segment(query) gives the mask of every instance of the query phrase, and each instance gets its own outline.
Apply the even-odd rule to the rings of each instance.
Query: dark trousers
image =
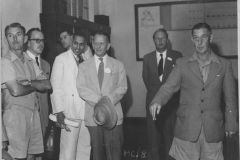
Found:
[[[164,111],[165,112],[161,112],[157,117],[157,120],[155,121],[152,120],[152,116],[147,116],[147,124],[148,144],[148,149],[149,155],[148,153],[149,160],[172,160],[173,158],[168,154],[171,146],[174,135],[174,127],[176,118],[175,113],[176,112],[171,113],[167,113]]]
[[[159,131],[158,127],[157,129],[156,121],[153,121],[152,116],[147,116],[147,131],[148,147],[148,154],[149,160],[162,160],[164,159],[160,159],[161,145],[162,144],[161,141],[162,140],[161,137],[162,137],[160,132]]]
[[[121,160],[122,155],[123,135],[123,130],[122,125],[118,125],[111,130],[104,129],[103,127],[99,126],[87,126],[88,129],[90,134],[91,139],[92,155],[92,160]]]
[[[174,129],[176,118],[175,112],[173,113],[167,117],[166,118],[165,122],[163,126],[163,132],[162,130],[163,136],[164,152],[164,156],[166,160],[174,160],[174,158],[172,158],[169,154],[170,147],[171,147],[174,136]]]

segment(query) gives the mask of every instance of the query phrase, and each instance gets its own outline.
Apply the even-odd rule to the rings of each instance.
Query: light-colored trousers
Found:
[[[178,138],[174,137],[171,148],[170,149],[169,154],[177,160],[224,160],[223,153],[223,146],[222,141],[215,143],[210,143],[206,142],[205,135],[202,127],[198,140],[195,142],[193,142],[182,140]]]
[[[91,149],[90,142],[90,135],[88,130],[85,125],[84,121],[82,121],[81,125],[79,128],[75,128],[68,125],[68,126],[71,131],[72,132],[68,132],[64,129],[61,129],[60,147],[60,151],[59,160],[89,160],[90,158],[90,153]]]

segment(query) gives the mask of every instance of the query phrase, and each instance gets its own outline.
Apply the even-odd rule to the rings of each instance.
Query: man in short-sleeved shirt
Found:
[[[43,91],[51,88],[49,80],[37,80],[35,74],[33,65],[31,61],[26,55],[23,51],[23,45],[25,41],[25,28],[18,23],[12,23],[5,28],[5,33],[9,46],[9,52],[1,58],[1,88],[2,92],[3,112],[3,122],[5,127],[9,142],[8,153],[9,151],[10,155],[16,159],[27,159],[25,158],[33,159],[35,154],[39,154],[43,152],[43,143],[42,134],[39,115],[38,111],[39,107],[38,103],[38,99],[35,91]]]

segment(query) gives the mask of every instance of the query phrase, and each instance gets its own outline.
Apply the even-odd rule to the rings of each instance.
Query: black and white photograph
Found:
[[[240,2],[236,0],[0,0],[1,34],[0,44],[1,50],[1,131],[2,149],[0,153],[2,160],[239,160],[239,91],[239,71],[238,52],[240,44],[239,39],[239,8]]]

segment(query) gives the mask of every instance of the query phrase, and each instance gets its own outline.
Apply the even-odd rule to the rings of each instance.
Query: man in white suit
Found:
[[[96,32],[93,37],[93,46],[95,53],[93,57],[79,65],[79,70],[77,78],[77,88],[80,96],[85,100],[86,100],[85,121],[91,136],[91,143],[93,158],[93,160],[121,160],[123,139],[123,133],[122,129],[123,115],[122,108],[120,102],[127,90],[127,85],[126,74],[125,69],[123,63],[107,55],[107,51],[110,46],[109,38],[107,34],[100,32]],[[117,119],[116,126],[110,130],[106,129],[99,125],[95,122],[93,117],[94,111],[94,107],[103,96],[107,96],[111,101],[114,106],[117,115]]]
[[[51,99],[53,112],[57,117],[57,125],[61,127],[60,150],[59,160],[90,160],[90,136],[88,131],[84,123],[85,102],[79,97],[76,86],[76,81],[78,70],[78,64],[84,59],[80,56],[84,52],[86,45],[86,41],[84,36],[78,33],[73,36],[73,42],[70,49],[62,53],[56,57],[54,62],[50,81],[51,81],[53,92],[51,95]],[[64,123],[65,118],[77,121],[81,124],[77,129]]]

